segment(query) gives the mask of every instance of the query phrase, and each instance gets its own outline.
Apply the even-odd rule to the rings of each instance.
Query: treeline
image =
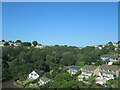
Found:
[[[49,47],[50,46],[41,49],[33,48],[35,47],[26,48],[25,46],[11,47],[2,47],[2,79],[3,81],[11,79],[18,80],[25,80],[30,72],[35,69],[37,69],[41,74],[41,76],[51,71],[51,70],[55,70],[59,68],[59,67],[71,65],[77,65],[82,66],[84,62],[84,64],[90,64],[95,63],[95,65],[99,65],[103,63],[105,63],[100,60],[100,55],[105,54],[114,53],[118,51],[114,51],[114,47],[113,45],[105,46],[102,50],[98,49],[96,49],[93,47],[91,47],[89,46],[82,49],[78,49],[80,48],[69,46],[71,47],[66,46],[62,46],[56,45],[57,46]],[[54,76],[56,76],[57,73],[56,72]]]
[[[19,46],[37,46],[38,44],[41,45],[43,44],[39,44],[37,41],[29,42],[22,42],[21,40],[11,41],[12,40],[8,41],[2,40],[1,42],[5,43],[2,45],[7,46],[14,46],[14,44],[17,44]]]

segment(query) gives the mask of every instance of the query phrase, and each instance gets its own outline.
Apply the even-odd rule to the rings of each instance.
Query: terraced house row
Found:
[[[101,60],[107,62],[107,63],[110,62],[120,62],[120,53],[115,53],[111,55],[108,55],[104,54],[106,55],[101,55],[100,58]]]
[[[85,65],[85,66],[81,68],[82,73],[78,76],[78,81],[83,81],[84,77],[86,79],[92,76],[96,76],[96,83],[105,84],[106,82],[107,81],[111,79],[115,79],[116,77],[120,76],[120,66],[116,65],[103,65],[99,66]]]

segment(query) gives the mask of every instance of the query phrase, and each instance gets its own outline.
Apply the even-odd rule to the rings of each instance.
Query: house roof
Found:
[[[35,71],[34,69],[31,73],[34,71],[39,75],[40,75],[40,72],[39,71],[35,69]]]
[[[34,71],[40,75],[41,75],[40,71],[36,69]]]
[[[112,55],[101,55],[101,57],[110,57]]]
[[[70,68],[77,70],[78,70],[82,67],[75,66],[71,66]]]
[[[95,70],[97,67],[98,66],[86,65],[83,67],[81,68],[84,69]]]
[[[110,58],[118,58],[120,56],[116,55],[111,55]]]
[[[48,79],[50,78],[45,77],[41,77],[40,79],[45,82],[51,79]]]
[[[106,64],[102,65],[101,64],[100,69],[104,69],[117,71],[120,67],[120,66],[116,65],[104,65]]]

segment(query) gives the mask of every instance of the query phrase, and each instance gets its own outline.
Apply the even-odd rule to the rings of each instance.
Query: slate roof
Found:
[[[112,55],[101,55],[101,57],[110,57]]]
[[[99,66],[86,65],[83,67],[81,68],[83,69],[94,70]]]
[[[70,68],[77,70],[81,69],[81,67],[75,66],[71,66]]]
[[[46,82],[51,79],[48,78],[46,77],[41,77],[40,79],[45,82]]]
[[[116,71],[120,68],[120,66],[116,65],[104,65],[106,64],[102,65],[101,64],[100,69],[103,69]]]
[[[36,69],[34,70],[32,71],[34,71],[39,75],[41,75],[41,73]]]

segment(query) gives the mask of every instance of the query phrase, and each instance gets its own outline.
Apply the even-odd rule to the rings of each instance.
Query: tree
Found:
[[[47,88],[85,88],[85,87],[82,82],[78,82],[74,76],[72,76],[68,73],[59,73],[59,74],[55,76],[57,77],[55,77],[53,82],[50,82],[50,83],[46,85],[47,86],[43,88],[49,87]]]
[[[31,46],[31,43],[29,42],[24,42],[20,45],[25,46]]]
[[[106,64],[106,62],[101,60],[97,60],[95,64],[97,66],[104,64]]]
[[[2,64],[2,79],[3,81],[11,79],[11,73],[10,72],[8,63],[5,61],[3,61]]]
[[[66,65],[71,65],[75,64],[76,59],[74,53],[70,52],[66,52],[62,54],[62,59],[60,61],[61,64]]]
[[[2,40],[2,42],[5,42],[5,40]]]
[[[109,45],[112,45],[112,42],[108,42]]]
[[[9,42],[12,42],[12,40],[9,40]]]
[[[37,41],[33,41],[32,43],[34,46],[38,45],[38,42]]]
[[[5,42],[4,46],[5,44],[5,46],[9,46],[9,42]]]
[[[76,65],[79,66],[83,67],[84,66],[84,62],[80,61],[78,61],[77,60]]]
[[[16,40],[15,43],[21,43],[21,40]]]
[[[119,88],[120,89],[119,85],[120,77],[120,76],[114,79],[108,80],[107,83],[109,87],[115,88]]]

